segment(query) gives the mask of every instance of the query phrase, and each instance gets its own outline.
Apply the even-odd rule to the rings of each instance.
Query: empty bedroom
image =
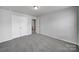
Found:
[[[79,19],[79,7],[77,6],[0,6],[0,52],[78,52],[79,50],[79,23],[78,25]]]

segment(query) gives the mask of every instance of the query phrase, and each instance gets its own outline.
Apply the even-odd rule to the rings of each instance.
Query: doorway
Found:
[[[32,33],[36,33],[36,19],[32,19]]]

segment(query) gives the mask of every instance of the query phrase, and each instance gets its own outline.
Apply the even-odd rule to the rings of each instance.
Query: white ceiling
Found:
[[[37,10],[34,10],[32,6],[0,6],[0,8],[1,8],[14,11],[27,14],[35,16],[40,16],[50,12],[52,12],[66,8],[69,8],[69,6],[39,6],[41,7]]]

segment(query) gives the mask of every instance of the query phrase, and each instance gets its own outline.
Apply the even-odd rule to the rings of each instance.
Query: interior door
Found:
[[[32,19],[32,33],[36,33],[36,19]]]

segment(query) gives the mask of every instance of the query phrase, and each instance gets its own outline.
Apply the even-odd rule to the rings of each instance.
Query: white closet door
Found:
[[[22,18],[21,17],[16,15],[12,15],[12,37],[14,38],[22,36],[21,35],[21,26]]]
[[[31,27],[31,18],[28,16],[24,16],[12,15],[12,38],[16,38],[22,36],[31,34],[31,30],[32,32]]]
[[[20,30],[21,36],[26,35],[28,35],[27,31],[28,33],[27,27],[28,29],[28,17],[23,17],[25,16],[21,17],[22,21],[21,19]]]
[[[22,16],[21,19],[22,19],[21,24],[20,28],[21,27],[20,31],[21,29],[21,36],[28,35],[32,34],[32,27],[31,29],[32,25],[30,24],[32,24],[31,20],[32,22],[31,17],[27,16]]]

